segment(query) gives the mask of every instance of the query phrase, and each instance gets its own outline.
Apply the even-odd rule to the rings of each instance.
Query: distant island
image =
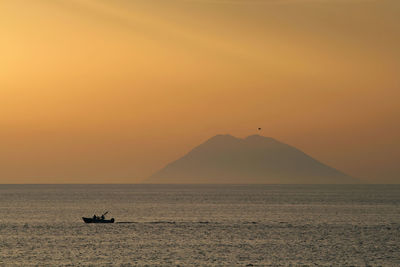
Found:
[[[338,170],[328,166],[320,162],[294,147],[283,143],[271,138],[258,135],[253,135],[243,139],[228,135],[217,135],[196,147],[183,157],[172,162],[154,174],[143,182],[147,183],[170,184],[345,184],[360,183],[357,179],[353,178]]]

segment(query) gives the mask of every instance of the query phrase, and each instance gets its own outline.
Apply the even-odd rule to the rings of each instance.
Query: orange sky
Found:
[[[136,183],[215,134],[228,133],[240,137],[256,133],[256,127],[263,127],[263,134],[296,146],[312,156],[351,175],[376,183],[400,182],[400,128],[398,120],[400,113],[400,1],[393,0],[91,0],[4,0],[0,2],[0,183]]]

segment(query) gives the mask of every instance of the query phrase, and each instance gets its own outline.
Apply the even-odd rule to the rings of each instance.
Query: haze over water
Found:
[[[138,183],[198,144],[217,134],[230,134],[242,138],[256,133],[271,137],[296,147],[313,157],[350,175],[374,183],[400,183],[399,101],[400,97],[400,0],[95,0],[1,0],[0,6],[0,183],[89,183]]]
[[[400,266],[400,104],[400,0],[27,0],[0,0],[0,265],[89,266],[174,266],[240,266],[313,265]],[[81,219],[108,211],[117,222],[113,224],[85,224]],[[268,185],[264,184],[334,184],[350,185]]]
[[[212,185],[0,185],[0,265],[95,265],[162,265],[245,266],[251,263],[255,266],[296,264],[317,265],[395,266],[400,264],[400,186],[394,185]],[[108,209],[117,222],[133,222],[124,224],[84,224],[80,217],[98,215]]]

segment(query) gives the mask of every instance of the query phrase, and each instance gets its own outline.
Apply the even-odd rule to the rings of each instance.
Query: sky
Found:
[[[348,174],[372,183],[400,183],[400,74],[400,0],[109,0],[0,0],[0,183],[137,183],[216,134],[229,134],[239,137],[260,133],[297,147],[313,157]]]

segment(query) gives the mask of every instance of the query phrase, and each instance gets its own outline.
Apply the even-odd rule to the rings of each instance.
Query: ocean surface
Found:
[[[400,266],[400,185],[217,185],[0,185],[0,265],[81,266],[243,266],[312,266],[316,265],[331,266]],[[114,217],[117,223],[111,224],[84,224],[81,216],[91,217],[95,213],[100,216],[103,211],[110,211],[110,218]]]

